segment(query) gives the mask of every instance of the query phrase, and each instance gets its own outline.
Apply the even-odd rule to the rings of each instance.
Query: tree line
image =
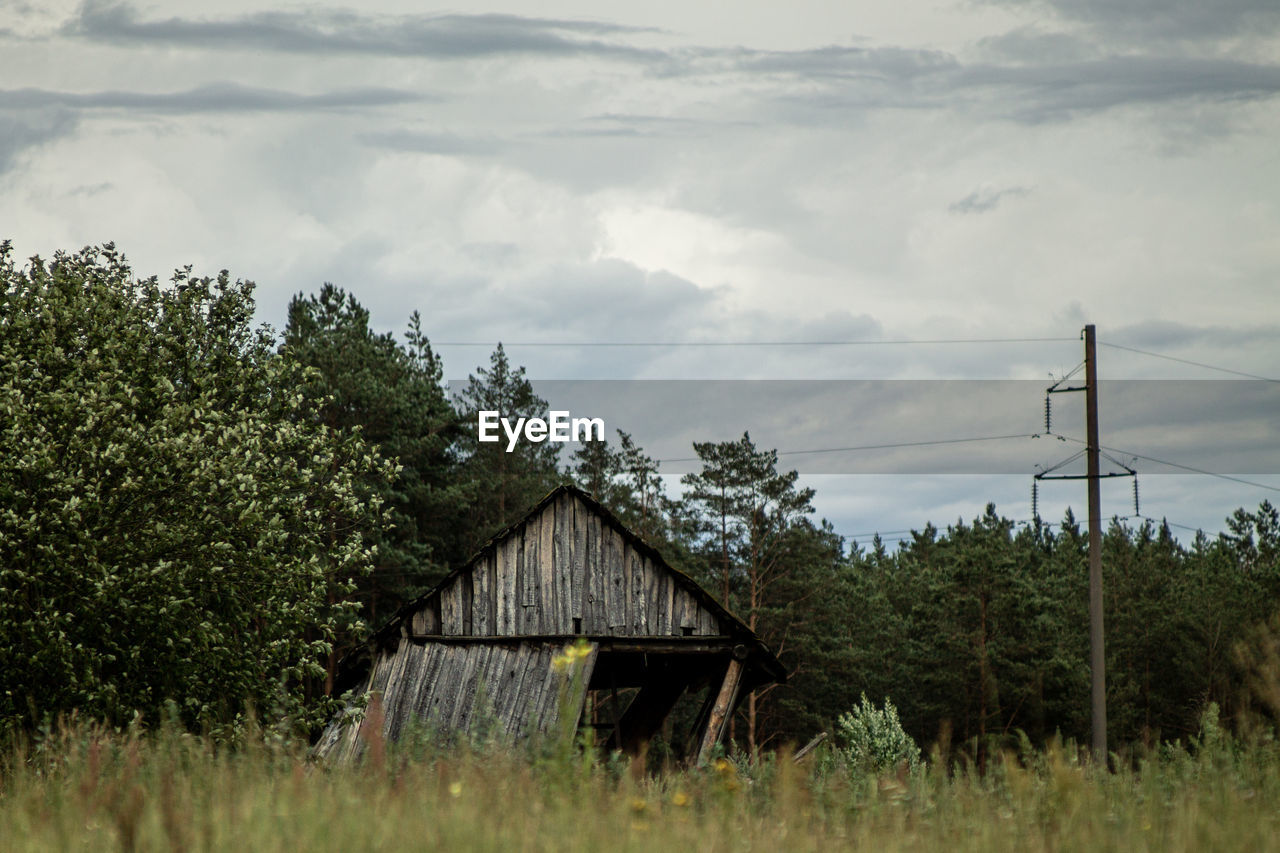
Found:
[[[336,663],[374,627],[431,586],[561,481],[574,480],[724,603],[770,645],[793,673],[788,682],[745,697],[733,737],[747,751],[807,740],[867,695],[892,698],[905,729],[919,741],[961,744],[976,757],[1020,738],[1085,737],[1088,730],[1087,539],[1069,512],[1060,524],[1017,525],[994,510],[940,528],[927,524],[892,551],[879,539],[849,543],[813,513],[813,491],[750,438],[693,444],[700,465],[673,497],[653,460],[621,429],[612,441],[584,443],[566,460],[552,443],[505,445],[476,441],[476,411],[545,418],[548,407],[500,345],[454,398],[443,385],[443,366],[415,312],[401,336],[377,332],[356,296],[332,285],[292,298],[282,334],[253,326],[252,283],[179,271],[169,283],[136,278],[113,245],[16,264],[7,241],[0,254],[0,726],[22,730],[69,711],[116,724],[171,715],[190,727],[230,732],[256,713],[311,731],[336,710]],[[1276,655],[1276,634],[1266,632],[1280,594],[1280,517],[1267,502],[1227,519],[1228,533],[1180,544],[1165,525],[1112,523],[1104,538],[1111,743],[1152,742],[1189,735],[1210,701],[1239,723],[1280,704],[1260,688]]]

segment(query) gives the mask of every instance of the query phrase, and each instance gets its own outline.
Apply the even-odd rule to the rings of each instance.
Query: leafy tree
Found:
[[[306,700],[292,685],[323,672],[319,664],[333,645],[346,608],[327,599],[334,580],[358,575],[369,567],[373,555],[360,533],[379,520],[377,499],[363,499],[357,481],[390,477],[389,467],[359,439],[327,430],[303,392],[301,369],[275,355],[270,330],[251,328],[252,283],[193,277],[189,267],[174,275],[171,286],[135,278],[113,244],[16,267],[8,241],[0,245],[0,598],[0,726],[21,727],[69,710],[121,725],[136,712],[155,720],[170,699],[188,726],[232,727],[253,707],[264,713],[277,708],[303,727],[328,717],[330,703]]]
[[[290,303],[281,351],[287,358],[310,369],[303,391],[316,406],[325,426],[348,435],[356,432],[399,466],[393,482],[371,484],[390,512],[390,524],[373,533],[379,556],[372,575],[360,580],[357,594],[363,618],[375,623],[442,577],[463,556],[458,535],[462,487],[457,483],[453,447],[460,435],[460,424],[442,386],[442,367],[422,330],[419,314],[412,315],[404,344],[389,334],[378,334],[371,329],[369,312],[350,294],[327,282],[316,295],[297,295]]]

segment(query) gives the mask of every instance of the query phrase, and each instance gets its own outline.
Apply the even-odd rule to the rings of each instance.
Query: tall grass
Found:
[[[80,725],[8,750],[0,777],[0,848],[13,851],[78,850],[458,850],[815,851],[836,848],[982,850],[1280,850],[1280,751],[1269,740],[1243,745],[1215,731],[1189,749],[1169,746],[1113,774],[1080,764],[1072,749],[1056,747],[995,760],[983,776],[936,759],[915,770],[876,776],[850,774],[833,752],[798,766],[782,755],[745,768],[721,759],[709,767],[645,774],[639,762],[605,762],[555,743],[531,754],[465,743],[444,750],[422,740],[394,747],[372,743],[358,766],[328,768],[309,762],[304,747],[252,737],[235,749],[175,731],[111,733]]]

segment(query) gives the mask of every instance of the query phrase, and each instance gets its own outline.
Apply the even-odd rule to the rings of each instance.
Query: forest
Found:
[[[139,719],[224,738],[261,724],[309,737],[340,707],[334,684],[342,656],[555,486],[570,481],[586,490],[748,624],[779,655],[792,677],[741,702],[730,749],[749,756],[806,742],[866,697],[893,700],[903,728],[917,743],[968,756],[978,767],[1003,750],[1088,739],[1087,537],[1074,516],[1019,526],[990,505],[972,520],[919,520],[920,528],[899,544],[847,541],[813,511],[814,492],[744,431],[736,441],[694,443],[700,468],[669,491],[657,463],[623,430],[564,454],[558,444],[478,442],[476,412],[546,418],[548,406],[500,344],[456,396],[449,393],[425,316],[405,317],[402,335],[383,334],[355,294],[329,284],[292,298],[283,331],[254,326],[253,283],[181,270],[169,281],[136,277],[113,244],[19,263],[7,242],[0,245],[0,725],[5,734],[37,733],[70,716],[121,727]],[[1145,750],[1202,734],[1205,710],[1216,707],[1227,730],[1244,735],[1276,720],[1280,585],[1280,513],[1267,501],[1226,518],[1225,533],[1180,543],[1165,524],[1110,522],[1103,541],[1111,749]]]

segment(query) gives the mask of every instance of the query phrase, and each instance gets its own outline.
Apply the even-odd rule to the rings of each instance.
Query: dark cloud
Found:
[[[29,88],[0,90],[0,109],[19,110],[44,109],[50,107],[84,110],[101,109],[119,109],[158,113],[247,112],[303,112],[386,106],[434,100],[428,95],[386,88],[362,88],[312,94],[300,94],[278,90],[250,87],[229,83],[214,83],[179,92],[153,93],[114,90],[84,93]]]
[[[951,55],[941,51],[898,48],[866,48],[843,46],[824,46],[818,48],[793,51],[737,51],[730,55],[736,57],[739,68],[755,72],[795,74],[813,78],[831,77],[888,81],[906,81],[957,69],[960,63]]]
[[[700,135],[712,127],[737,126],[747,126],[755,123],[743,122],[714,122],[706,119],[675,116],[660,116],[640,114],[605,113],[586,117],[575,126],[555,129],[544,135],[552,137],[600,137],[649,138]]]
[[[268,12],[225,18],[143,18],[132,5],[89,0],[63,29],[64,34],[110,44],[139,44],[337,55],[455,59],[501,55],[608,58],[643,63],[647,74],[700,80],[767,81],[769,88],[753,88],[773,112],[769,120],[801,124],[829,123],[833,109],[849,115],[880,109],[985,109],[1028,123],[1062,119],[1123,105],[1162,103],[1191,99],[1222,101],[1267,97],[1280,93],[1280,64],[1193,55],[1167,43],[1156,54],[1150,44],[1122,51],[1086,29],[1054,34],[1029,26],[978,43],[988,62],[972,63],[938,50],[834,45],[792,51],[699,47],[663,50],[638,47],[633,38],[643,29],[609,23],[493,14],[381,16],[349,11]],[[1220,20],[1217,5],[1185,0],[1043,0],[1065,17],[1096,22],[1099,27],[1164,20],[1168,29],[1193,31],[1209,18],[1220,31],[1262,20],[1251,32],[1280,20],[1280,5],[1271,0],[1227,0]],[[587,137],[642,137],[689,132],[674,119],[603,116],[551,134]],[[440,134],[396,134],[369,135],[371,145],[448,154],[494,153],[495,143]],[[259,100],[283,99],[278,106],[233,108],[318,108],[328,96],[354,106],[407,96],[384,89],[324,96],[256,95]],[[206,101],[216,110],[219,100],[253,102],[253,91],[199,90],[178,97]],[[718,120],[758,119],[759,100],[732,114],[726,106]],[[995,2],[1029,3],[1033,0],[991,0]]]
[[[497,140],[463,136],[447,133],[435,133],[395,130],[386,132],[374,132],[361,135],[360,140],[373,147],[399,151],[455,156],[485,156],[497,154],[503,149]]]
[[[995,209],[1004,198],[1023,197],[1030,191],[1024,187],[1016,186],[997,190],[989,188],[980,188],[947,207],[950,212],[960,214],[985,213]]]
[[[1125,55],[1073,62],[1043,63],[986,63],[943,65],[908,80],[894,76],[896,65],[867,85],[855,80],[817,88],[803,87],[793,94],[776,97],[775,105],[780,114],[796,121],[816,120],[833,111],[855,114],[878,108],[923,108],[991,111],[1025,123],[1054,121],[1125,106],[1162,104],[1182,101],[1233,102],[1273,97],[1280,93],[1280,65],[1198,57]]]
[[[1273,342],[1280,339],[1280,325],[1274,324],[1226,326],[1199,326],[1167,321],[1145,321],[1120,327],[1106,337],[1109,342],[1146,349],[1166,351],[1205,345],[1229,350],[1249,344]]]
[[[1095,112],[1126,105],[1165,103],[1180,100],[1234,101],[1275,96],[1280,90],[1280,65],[1267,65],[1232,60],[1179,57],[1116,56],[1093,61],[1036,65],[976,65],[965,68],[952,81],[957,88],[1006,92],[1013,97],[1008,102],[1008,111],[1016,118],[1032,122],[1062,118],[1078,113]]]
[[[1065,63],[1092,60],[1104,55],[1096,38],[1084,37],[1076,33],[1046,32],[1036,27],[1021,27],[1002,34],[981,39],[978,43],[979,49],[994,61],[1018,63]]]
[[[20,119],[0,114],[0,175],[6,173],[14,164],[20,152],[69,135],[76,129],[77,122],[73,112],[63,109],[30,111]]]
[[[65,34],[108,43],[148,43],[242,50],[263,50],[316,54],[362,54],[453,59],[508,54],[531,54],[555,56],[592,56],[629,60],[660,58],[659,53],[626,45],[601,41],[602,37],[646,31],[641,29],[600,22],[527,17],[499,14],[453,14],[374,17],[350,11],[265,12],[224,19],[141,19],[133,5],[89,0],[63,29]]]
[[[1088,26],[1097,34],[1108,40],[1148,41],[1152,39],[1194,41],[1252,34],[1271,33],[1280,30],[1280,5],[1273,0],[1125,0],[986,0],[994,5],[1050,9],[1062,19]]]

